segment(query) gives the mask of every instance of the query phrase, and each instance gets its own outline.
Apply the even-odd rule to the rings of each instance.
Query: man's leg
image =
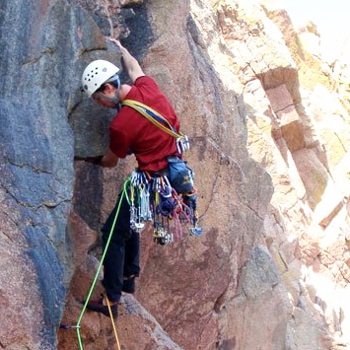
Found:
[[[123,284],[124,269],[126,253],[126,242],[131,238],[130,221],[130,207],[125,197],[122,201],[118,217],[112,236],[110,244],[104,262],[104,279],[102,283],[106,290],[107,297],[113,302],[120,300]],[[117,203],[102,229],[104,246],[106,245],[115,217],[119,202],[121,197],[119,196]]]
[[[107,296],[111,302],[117,302],[120,300],[123,283],[123,276],[125,253],[125,240],[121,237],[117,237],[117,239],[113,239],[110,244],[104,261],[104,278],[102,283],[106,291]]]
[[[127,240],[125,246],[125,256],[124,273],[124,277],[128,277],[132,275],[134,275],[139,276],[140,270],[140,261],[139,263],[140,257],[140,236],[138,232],[132,231],[130,239]]]
[[[124,274],[123,291],[127,293],[135,293],[135,278],[139,276],[140,270],[140,261],[139,263],[140,257],[140,236],[138,232],[132,231],[131,236],[125,243],[125,251],[124,270]]]
[[[112,305],[112,313],[115,318],[117,315],[117,304],[120,299],[123,285],[123,277],[125,253],[125,240],[130,238],[131,234],[130,229],[130,215],[128,202],[125,197],[122,202],[117,220],[112,234],[111,231],[121,196],[119,195],[116,205],[102,229],[104,248],[111,233],[112,235],[111,240],[104,261],[104,279],[102,283],[105,288],[107,296]],[[87,306],[88,309],[93,311],[100,312],[108,316],[108,309],[103,299],[100,299],[96,301],[90,301]]]

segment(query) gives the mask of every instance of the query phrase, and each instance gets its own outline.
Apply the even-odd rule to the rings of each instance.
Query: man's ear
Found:
[[[116,89],[112,84],[108,83],[107,82],[104,86],[104,88],[103,92],[106,93],[113,93]]]

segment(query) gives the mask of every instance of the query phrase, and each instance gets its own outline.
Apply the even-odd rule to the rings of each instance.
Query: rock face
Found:
[[[197,174],[196,184],[200,191],[200,221],[206,233],[202,238],[187,238],[167,247],[155,246],[147,229],[142,236],[142,272],[135,297],[123,296],[118,328],[122,348],[129,350],[177,349],[264,350],[344,349],[350,346],[350,309],[348,304],[350,272],[350,238],[349,121],[348,66],[341,60],[331,63],[322,60],[318,52],[319,35],[314,25],[308,24],[298,32],[285,11],[271,1],[150,0],[146,1],[109,0],[42,0],[30,3],[20,0],[5,0],[0,3],[0,70],[3,83],[0,88],[1,147],[0,212],[0,304],[3,315],[0,332],[0,349],[78,350],[75,330],[57,330],[60,323],[75,325],[83,299],[94,275],[101,252],[99,229],[114,204],[120,185],[135,164],[132,158],[120,161],[116,169],[106,170],[72,158],[103,154],[108,142],[107,125],[114,112],[98,108],[80,93],[80,77],[85,65],[93,59],[101,58],[120,63],[118,51],[107,43],[104,37],[112,35],[120,39],[140,61],[145,72],[154,77],[173,104],[180,118],[183,130],[191,136],[192,148],[187,157]],[[104,350],[116,348],[109,318],[86,312],[81,329],[85,350]]]
[[[28,7],[26,1],[2,1],[0,7],[1,39],[1,87],[0,110],[1,126],[0,130],[1,144],[0,152],[1,164],[1,285],[0,289],[2,318],[0,341],[3,349],[49,349],[54,347],[57,326],[62,316],[65,294],[72,268],[70,261],[70,252],[66,234],[67,216],[70,212],[74,174],[72,165],[73,151],[73,135],[67,120],[67,94],[64,86],[71,84],[73,67],[64,67],[63,61],[74,61],[74,20],[78,14],[76,10],[68,8],[59,2],[39,1]],[[66,26],[66,35],[59,30],[62,25]]]

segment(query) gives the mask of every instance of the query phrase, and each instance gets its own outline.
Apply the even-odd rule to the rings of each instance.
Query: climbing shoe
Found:
[[[107,296],[102,295],[98,300],[92,300],[87,304],[87,308],[88,310],[101,313],[108,317],[110,316],[107,304]],[[113,302],[109,301],[111,307],[111,311],[113,316],[113,318],[117,318],[118,314],[118,302]]]
[[[135,275],[131,275],[133,276],[125,277],[124,277],[122,290],[123,292],[133,294],[135,291],[135,279],[137,276]]]

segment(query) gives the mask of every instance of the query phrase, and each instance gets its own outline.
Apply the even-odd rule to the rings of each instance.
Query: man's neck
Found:
[[[130,91],[131,90],[131,86],[126,84],[122,84],[124,85],[121,85],[119,92],[120,99],[121,101],[125,99],[127,95]]]

